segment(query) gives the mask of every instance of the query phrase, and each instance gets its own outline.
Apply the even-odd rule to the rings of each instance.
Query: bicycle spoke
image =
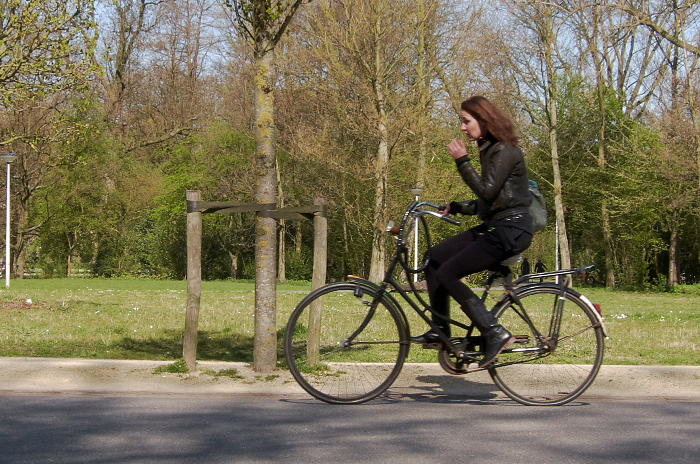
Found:
[[[366,301],[374,301],[376,295],[373,289],[361,288],[351,283],[331,284],[312,294],[301,302],[291,315],[285,333],[284,343],[286,360],[294,377],[305,390],[318,399],[331,403],[360,403],[376,397],[388,388],[398,375],[408,351],[410,341],[400,313],[385,300],[380,298],[375,308],[368,306]]]
[[[565,335],[558,338],[550,350],[545,347],[550,344],[546,338],[538,339],[531,328],[509,303],[498,310],[499,322],[514,334],[521,335],[521,346],[502,352],[494,367],[489,370],[494,381],[501,390],[516,401],[530,405],[560,405],[575,399],[592,383],[602,363],[604,337],[600,325],[589,307],[578,298],[577,293],[568,290],[563,301],[559,331]],[[558,300],[559,286],[553,285],[521,289],[518,297],[533,326],[541,333],[548,333],[553,316],[553,296]],[[533,356],[533,351],[541,354]]]

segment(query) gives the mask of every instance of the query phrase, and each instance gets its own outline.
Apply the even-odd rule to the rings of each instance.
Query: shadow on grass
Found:
[[[181,359],[183,357],[182,330],[166,330],[161,336],[145,339],[141,339],[125,336],[108,344],[97,342],[78,342],[74,340],[54,340],[44,343],[33,343],[29,345],[0,346],[0,356],[21,357],[91,358],[96,359],[153,360],[165,361]],[[223,331],[198,331],[197,359],[204,361],[253,362],[254,337]],[[282,345],[284,328],[277,331],[278,361],[285,362]]]
[[[198,331],[197,359],[204,361],[253,362],[254,337],[224,332]],[[180,331],[171,330],[166,332],[165,337],[142,340],[125,337],[115,345],[114,349],[123,352],[125,359],[176,359],[182,357],[182,335]],[[284,359],[282,346],[284,329],[280,329],[277,334],[278,356],[279,361]]]

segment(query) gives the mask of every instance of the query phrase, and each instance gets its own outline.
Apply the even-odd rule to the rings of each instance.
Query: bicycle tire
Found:
[[[317,399],[332,404],[358,404],[374,399],[388,389],[398,376],[409,350],[410,338],[403,314],[386,295],[381,299],[372,318],[349,346],[343,346],[343,342],[362,324],[377,293],[376,289],[366,285],[350,282],[340,282],[327,285],[311,293],[299,303],[292,313],[285,329],[284,342],[285,359],[294,378],[304,390]],[[314,335],[309,323],[314,304],[317,304],[318,322],[318,350],[312,349]]]
[[[538,347],[537,338],[524,321],[513,309],[514,303],[510,298],[492,310],[500,323],[518,337],[518,341],[509,349],[500,354],[494,366],[488,370],[494,382],[509,398],[525,405],[563,405],[580,396],[593,382],[602,364],[604,348],[604,332],[599,320],[593,309],[581,299],[580,294],[572,290],[567,290],[563,303],[562,318],[556,348],[547,354],[534,354]],[[533,324],[543,337],[547,337],[553,312],[553,306],[559,298],[560,288],[557,284],[535,284],[515,289],[516,293]]]

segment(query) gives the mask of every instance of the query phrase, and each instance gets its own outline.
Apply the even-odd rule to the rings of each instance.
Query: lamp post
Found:
[[[418,269],[418,232],[419,220],[416,216],[414,227],[414,269]],[[417,186],[410,189],[410,192],[414,195],[416,203],[417,202],[424,189]],[[418,282],[418,273],[414,273],[414,283]]]
[[[9,288],[10,282],[10,164],[18,157],[15,153],[7,152],[0,155],[0,160],[6,163],[7,167],[6,203],[6,225],[5,248],[5,286]]]

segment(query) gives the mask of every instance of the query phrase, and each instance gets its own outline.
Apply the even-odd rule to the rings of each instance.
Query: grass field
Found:
[[[181,359],[186,300],[186,282],[137,279],[75,279],[13,280],[9,288],[0,287],[0,356],[61,357],[168,360]],[[676,293],[631,293],[588,288],[581,290],[592,302],[601,304],[608,335],[604,364],[671,365],[700,365],[700,286],[680,288]],[[252,362],[254,315],[254,284],[250,282],[203,282],[199,326],[198,359]],[[277,321],[279,344],[289,313],[310,288],[309,283],[289,283],[278,286]],[[435,352],[412,347],[408,362],[436,362]],[[426,329],[414,314],[408,314],[413,334],[421,333]]]

